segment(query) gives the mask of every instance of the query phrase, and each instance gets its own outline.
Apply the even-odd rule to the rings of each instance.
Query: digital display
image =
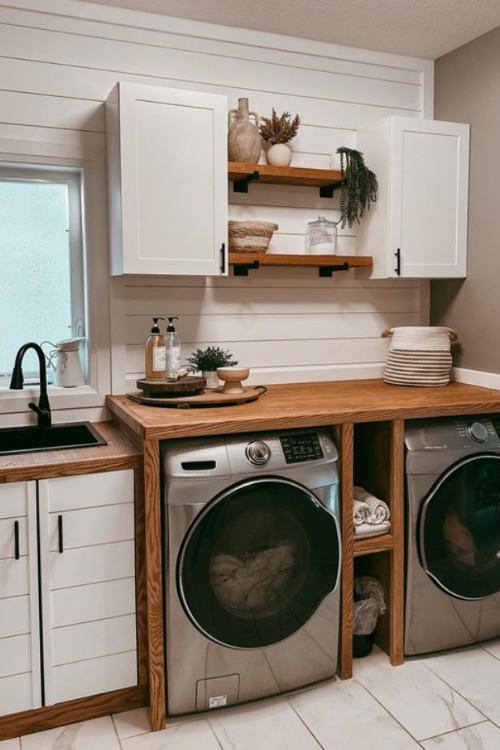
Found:
[[[302,433],[292,435],[280,436],[280,440],[281,444],[287,464],[322,459],[324,456],[319,439],[316,433]]]

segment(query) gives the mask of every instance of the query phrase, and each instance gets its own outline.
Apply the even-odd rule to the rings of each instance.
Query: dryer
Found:
[[[216,708],[280,693],[335,676],[337,664],[339,617],[339,582],[341,563],[337,451],[328,430],[301,430],[217,438],[170,441],[162,447],[166,533],[165,544],[167,710],[171,715]]]
[[[406,424],[406,524],[407,544],[406,567],[405,653],[410,656],[458,647],[500,636],[500,417],[477,416],[413,421]]]

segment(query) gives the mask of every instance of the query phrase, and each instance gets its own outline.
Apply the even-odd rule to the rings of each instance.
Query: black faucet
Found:
[[[32,402],[28,404],[29,408],[36,412],[38,419],[38,427],[51,427],[51,411],[47,391],[47,381],[46,362],[44,353],[40,346],[34,342],[30,342],[23,345],[17,353],[10,385],[10,389],[19,390],[23,389],[24,378],[22,368],[22,361],[25,354],[29,349],[33,349],[38,356],[39,362],[40,390],[38,405]]]

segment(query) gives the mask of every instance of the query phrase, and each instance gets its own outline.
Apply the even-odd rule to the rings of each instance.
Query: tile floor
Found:
[[[1,742],[0,750],[321,750],[486,750],[500,750],[500,641],[479,647],[409,662],[396,669],[391,668],[386,656],[377,650],[368,658],[355,661],[355,679],[346,682],[332,681],[295,693],[265,700],[253,704],[175,720],[162,732],[150,733],[147,709],[140,709]]]

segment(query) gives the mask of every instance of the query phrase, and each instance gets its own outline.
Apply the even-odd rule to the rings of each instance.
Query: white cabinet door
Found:
[[[125,470],[39,481],[42,610],[43,615],[45,705],[137,685],[134,517],[134,490],[133,471]]]
[[[36,513],[36,481],[0,485],[0,716],[41,707],[41,686],[39,618],[37,538]]]
[[[227,270],[227,100],[225,96],[156,86],[121,82],[114,89],[106,105],[111,250],[113,275],[139,274],[225,275]]]
[[[401,117],[389,117],[370,130],[359,134],[358,146],[365,156],[367,163],[376,173],[379,180],[379,195],[377,203],[364,218],[358,234],[358,252],[374,255],[374,277],[441,278],[465,277],[466,273],[468,196],[469,125]]]

